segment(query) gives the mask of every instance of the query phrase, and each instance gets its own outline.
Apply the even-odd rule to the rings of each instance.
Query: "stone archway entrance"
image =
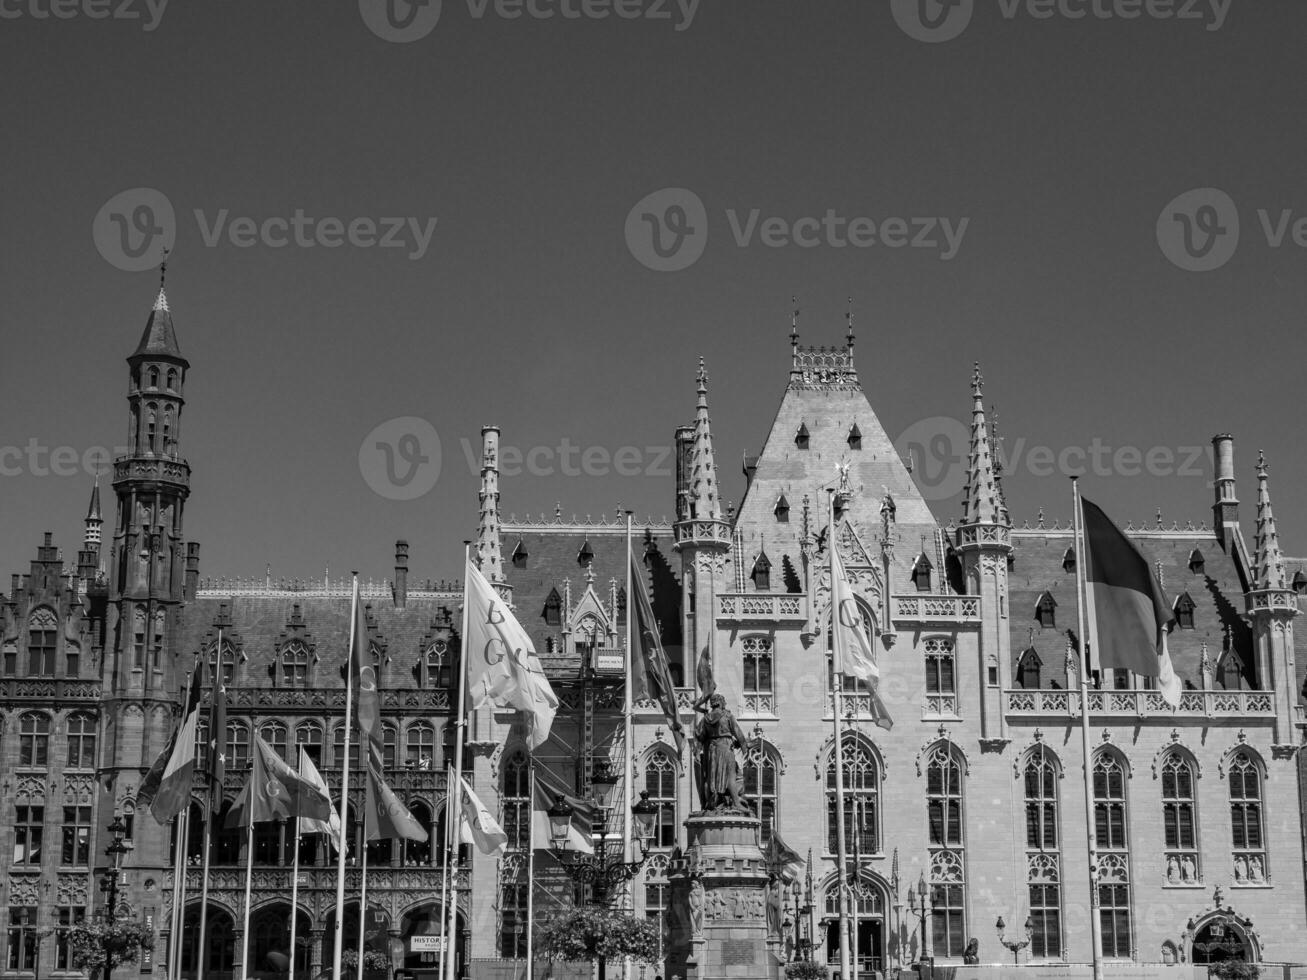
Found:
[[[402,961],[404,970],[415,980],[440,980],[439,967],[444,915],[439,903],[433,902],[409,911],[401,919],[401,938],[404,948]],[[461,977],[465,975],[466,952],[464,939],[465,921],[461,912],[456,912],[456,926],[453,946],[455,959],[455,975]]]
[[[884,974],[887,963],[886,941],[889,935],[885,912],[886,907],[884,886],[876,879],[863,874],[852,887],[857,898],[856,907],[850,906],[856,913],[850,927],[852,940],[851,959],[857,962],[853,974],[856,980],[875,980],[877,973]],[[827,963],[834,965],[840,961],[839,885],[831,880],[825,887],[825,915],[822,921],[825,930]]]
[[[1230,916],[1219,915],[1212,917],[1198,927],[1191,943],[1191,961],[1198,965],[1240,960],[1254,963],[1257,958],[1256,949],[1241,924]]]

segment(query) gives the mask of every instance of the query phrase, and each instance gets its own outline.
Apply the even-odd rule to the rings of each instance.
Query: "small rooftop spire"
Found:
[[[1256,541],[1254,559],[1254,580],[1253,585],[1255,589],[1287,589],[1283,557],[1280,547],[1270,499],[1268,481],[1268,470],[1263,451],[1259,451],[1257,470],[1258,487],[1257,496]]]
[[[708,377],[704,360],[701,355],[697,376],[697,401],[696,416],[693,428],[692,453],[690,463],[690,490],[689,495],[694,518],[700,520],[721,520],[721,509],[716,480],[714,455],[708,410],[707,391]]]
[[[164,247],[162,253],[162,259],[160,265],[160,282],[159,291],[153,309],[156,311],[168,311],[169,307],[165,291],[167,263],[169,253],[169,249]]]
[[[160,264],[160,287],[138,345],[131,357],[169,357],[188,367],[188,363],[182,355],[177,340],[165,288],[167,259],[169,253],[166,249]]]
[[[854,345],[855,336],[853,326],[854,317],[853,310],[853,301],[850,295],[847,300],[846,323],[847,321],[847,345],[850,352]]]
[[[798,341],[799,337],[797,325],[800,311],[797,305],[797,296],[792,294],[791,299],[792,310],[791,317],[791,332],[790,336],[792,348],[797,352]]]
[[[87,521],[93,521],[102,522],[102,516],[99,487],[99,475],[97,471],[94,478],[93,488],[90,501],[87,517]]]

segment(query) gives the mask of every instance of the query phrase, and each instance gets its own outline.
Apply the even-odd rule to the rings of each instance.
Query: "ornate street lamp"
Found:
[[[912,886],[909,887],[906,899],[907,906],[912,913],[918,916],[920,924],[920,938],[919,965],[925,968],[923,972],[926,977],[933,976],[933,958],[930,956],[926,928],[926,918],[929,911],[933,911],[933,907],[930,903],[930,895],[923,873],[919,877],[915,892]]]
[[[1028,916],[1024,924],[1025,940],[1010,940],[1005,937],[1006,924],[1001,914],[997,920],[995,927],[1001,944],[1013,953],[1015,966],[1019,964],[1019,952],[1031,944],[1033,933],[1033,920]]]
[[[121,872],[122,856],[129,850],[124,843],[126,827],[120,816],[115,815],[113,822],[107,828],[113,836],[113,840],[106,848],[105,854],[113,861],[113,867],[105,872],[100,884],[101,891],[107,894],[107,903],[105,909],[106,930],[102,946],[105,958],[104,980],[111,980],[112,975],[111,948],[111,935],[117,912],[118,885]]]

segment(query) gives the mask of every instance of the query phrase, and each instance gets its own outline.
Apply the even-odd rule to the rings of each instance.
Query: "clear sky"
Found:
[[[976,0],[951,10],[923,0],[931,29],[908,1],[458,0],[412,8],[403,0],[166,3],[137,0],[0,0],[0,78],[4,79],[0,385],[0,550],[10,571],[23,571],[47,528],[70,559],[80,540],[94,447],[119,447],[127,436],[126,365],[157,290],[158,270],[124,271],[153,223],[125,229],[143,204],[167,198],[176,218],[167,289],[190,374],[180,437],[194,473],[186,536],[201,543],[204,574],[389,574],[394,539],[409,539],[414,577],[458,575],[460,542],[475,529],[479,426],[494,422],[525,459],[502,483],[504,512],[671,514],[674,503],[668,448],[676,425],[693,416],[696,361],[704,355],[725,497],[739,501],[741,453],[759,449],[787,380],[791,294],[797,294],[803,343],[842,344],[847,297],[853,297],[860,378],[888,431],[914,452],[942,520],[956,515],[972,362],[980,359],[1007,445],[1009,500],[1016,520],[1070,515],[1065,464],[1091,466],[1082,489],[1120,519],[1210,519],[1210,436],[1233,432],[1245,531],[1253,530],[1256,449],[1266,449],[1285,551],[1307,554],[1307,461],[1300,447],[1307,270],[1302,48],[1307,8],[1300,0]]]

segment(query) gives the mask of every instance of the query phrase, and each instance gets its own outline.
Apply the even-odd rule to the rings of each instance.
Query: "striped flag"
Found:
[[[333,807],[327,820],[310,817],[300,817],[300,833],[326,833],[334,846],[339,851],[342,838],[342,825],[338,811]],[[301,749],[299,754],[298,775],[307,782],[315,786],[322,795],[329,797],[328,787],[313,761],[312,757]]]
[[[631,667],[632,699],[651,698],[660,706],[676,741],[678,756],[683,752],[685,738],[667,658],[660,641],[658,628],[644,581],[644,571],[632,554],[630,571],[633,595],[628,605],[634,616],[632,621],[635,649],[632,653]]]
[[[549,848],[551,839],[551,828],[547,812],[554,804],[557,796],[562,796],[565,802],[574,808],[568,838],[568,850],[581,853],[594,853],[590,830],[599,817],[593,802],[582,799],[568,792],[564,781],[546,767],[536,765],[534,769],[532,812],[532,827],[533,845],[537,848]]]
[[[137,795],[138,805],[149,802],[152,814],[159,824],[167,824],[188,805],[193,785],[195,764],[195,743],[200,695],[201,666],[197,665],[190,680],[188,697],[181,724],[172,734],[167,745],[152,765],[143,780]]]
[[[369,746],[369,763],[379,768],[383,765],[383,738],[380,705],[376,672],[372,659],[365,618],[361,609],[358,587],[356,581],[353,596],[354,611],[353,618],[355,626],[349,653],[349,664],[353,685],[358,694],[358,710],[357,719],[359,731]]]
[[[1127,669],[1141,676],[1158,678],[1159,689],[1169,704],[1179,707],[1181,683],[1174,673],[1165,638],[1174,620],[1163,591],[1150,564],[1138,548],[1095,504],[1080,496],[1084,542],[1084,572],[1086,583],[1087,632],[1091,650],[1102,667]]]

